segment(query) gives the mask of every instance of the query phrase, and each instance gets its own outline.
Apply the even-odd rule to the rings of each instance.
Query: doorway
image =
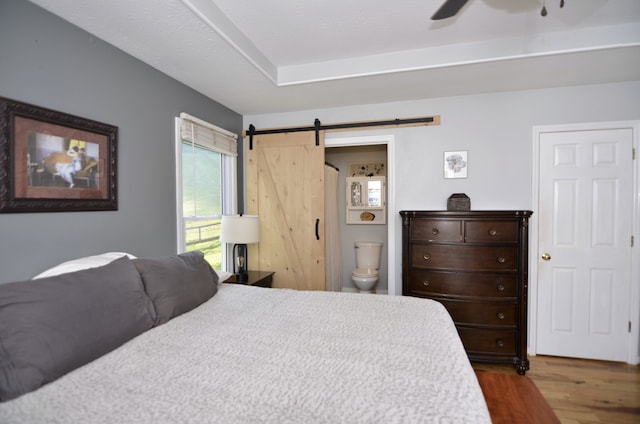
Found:
[[[637,161],[633,159],[637,142],[637,123],[604,123],[599,124],[572,125],[535,128],[534,133],[534,204],[537,212],[531,226],[533,245],[531,258],[530,353],[638,363],[638,249],[633,246],[638,221],[637,198]]]
[[[393,179],[395,154],[394,149],[394,135],[366,136],[344,137],[329,138],[328,134],[325,139],[325,148],[367,146],[386,145],[387,187],[387,225],[386,244],[387,293],[392,296],[397,295],[401,295],[401,283],[396,276],[397,268],[395,264],[395,220],[393,215],[395,211],[394,178]],[[348,254],[347,251],[342,254]]]

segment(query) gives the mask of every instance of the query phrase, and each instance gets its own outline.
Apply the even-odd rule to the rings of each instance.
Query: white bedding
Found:
[[[384,423],[407,422],[446,423],[491,423],[482,393],[450,317],[440,304],[426,299],[326,292],[304,292],[223,284],[213,298],[197,308],[141,335],[112,352],[36,391],[0,405],[0,423],[237,423],[258,422],[281,423]]]

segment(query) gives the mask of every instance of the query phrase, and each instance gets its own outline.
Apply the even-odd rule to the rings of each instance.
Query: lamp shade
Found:
[[[259,217],[255,215],[222,215],[221,226],[220,241],[225,243],[244,244],[250,244],[259,242]]]

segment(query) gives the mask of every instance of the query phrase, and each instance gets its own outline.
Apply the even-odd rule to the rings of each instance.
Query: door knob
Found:
[[[547,253],[543,253],[545,254],[542,254],[541,258],[546,261],[549,261],[551,259],[551,255]]]

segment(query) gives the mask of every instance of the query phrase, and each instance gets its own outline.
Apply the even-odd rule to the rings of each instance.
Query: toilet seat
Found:
[[[352,275],[356,277],[362,277],[364,278],[369,277],[373,277],[377,278],[378,276],[378,271],[374,269],[366,268],[356,268],[352,270]]]

